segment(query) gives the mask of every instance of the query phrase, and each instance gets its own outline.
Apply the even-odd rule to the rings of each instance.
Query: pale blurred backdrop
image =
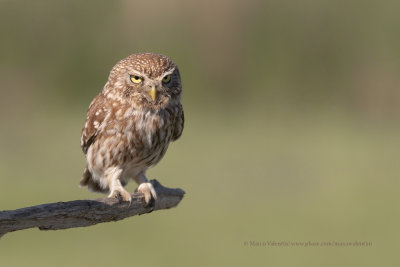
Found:
[[[0,241],[0,266],[324,266],[399,266],[400,214],[399,210],[400,170],[400,2],[396,1],[255,0],[151,1],[44,1],[0,0],[0,210],[14,209],[42,203],[93,198],[103,196],[77,187],[85,164],[79,144],[81,130],[89,103],[102,88],[113,65],[131,53],[149,51],[169,55],[180,67],[184,89],[183,101],[186,123],[182,138],[172,145],[159,165],[148,171],[148,177],[157,178],[164,186],[184,188],[186,196],[177,208],[86,228],[44,232],[34,229],[7,234]],[[301,242],[371,242],[369,247],[337,247],[246,246],[245,242]],[[132,183],[128,187],[132,192],[136,186]]]

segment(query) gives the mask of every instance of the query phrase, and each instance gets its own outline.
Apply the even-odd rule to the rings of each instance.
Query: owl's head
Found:
[[[182,88],[179,71],[175,63],[167,57],[163,55],[151,53],[140,53],[133,54],[118,62],[111,71],[106,85],[103,92],[107,97],[119,100],[123,102],[128,101],[132,103],[136,108],[143,109],[156,109],[163,108],[170,104],[173,105],[179,103],[182,91]]]

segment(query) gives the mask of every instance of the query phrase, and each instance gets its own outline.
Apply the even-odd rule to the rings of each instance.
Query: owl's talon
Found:
[[[113,191],[112,191],[108,197],[111,198],[116,198],[121,202],[127,202],[131,203],[132,201],[132,197],[130,193],[123,189],[117,189]]]
[[[148,204],[149,204],[152,199],[152,197],[155,201],[157,199],[157,195],[153,185],[149,182],[143,182],[145,183],[141,183],[135,192],[139,192],[143,194],[145,199],[145,203]]]

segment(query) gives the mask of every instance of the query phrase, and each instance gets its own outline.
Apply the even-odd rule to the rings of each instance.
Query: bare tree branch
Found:
[[[38,227],[41,230],[55,230],[79,227],[84,227],[94,225],[100,223],[121,220],[128,217],[152,212],[153,210],[168,209],[177,206],[182,199],[185,193],[182,189],[173,189],[164,187],[156,180],[151,181],[157,193],[157,200],[146,205],[143,194],[138,193],[134,193],[132,201],[130,205],[126,202],[119,202],[119,200],[114,198],[104,198],[92,200],[79,200],[44,204],[15,210],[3,211],[0,212],[0,237],[6,233],[19,230]]]

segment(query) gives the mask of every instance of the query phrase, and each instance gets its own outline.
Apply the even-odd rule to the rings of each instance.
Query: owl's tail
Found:
[[[98,181],[93,179],[92,175],[86,166],[82,178],[80,182],[80,187],[84,187],[86,186],[92,191],[106,193],[108,192],[108,189],[103,189],[100,185]]]

